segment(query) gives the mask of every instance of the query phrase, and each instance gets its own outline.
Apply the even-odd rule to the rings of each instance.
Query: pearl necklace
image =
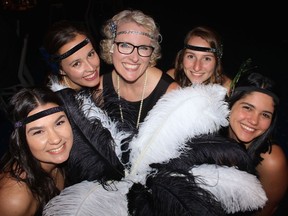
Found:
[[[142,110],[144,98],[145,93],[146,89],[147,81],[147,70],[145,73],[145,78],[142,94],[140,104],[140,106],[137,119],[136,128],[138,129],[140,121]],[[120,93],[120,79],[118,73],[117,75],[117,90],[118,100],[120,101],[121,96]],[[121,117],[121,121],[124,122],[124,120],[122,108],[121,104],[119,104],[120,115]]]

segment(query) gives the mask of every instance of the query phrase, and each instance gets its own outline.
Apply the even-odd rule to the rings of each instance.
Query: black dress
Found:
[[[107,73],[103,75],[103,93],[104,101],[106,110],[109,110],[108,113],[111,118],[118,121],[122,121],[119,109],[119,103],[121,103],[123,113],[123,117],[126,122],[132,124],[136,129],[137,119],[138,115],[141,101],[131,102],[121,98],[121,102],[118,101],[118,96],[113,86],[112,77],[112,73]],[[157,102],[166,92],[170,84],[175,81],[167,74],[163,73],[158,83],[150,95],[143,100],[143,105],[140,118],[140,123],[143,122],[148,113],[154,106]],[[111,107],[114,107],[114,112],[111,111]],[[115,101],[114,106],[111,103],[111,101]]]

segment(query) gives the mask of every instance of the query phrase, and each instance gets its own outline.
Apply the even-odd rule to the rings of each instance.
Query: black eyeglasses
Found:
[[[154,50],[154,47],[145,45],[136,46],[132,44],[125,42],[114,42],[117,46],[118,51],[123,54],[127,55],[132,53],[133,52],[135,48],[137,48],[137,52],[139,56],[146,57],[150,57],[152,54]]]

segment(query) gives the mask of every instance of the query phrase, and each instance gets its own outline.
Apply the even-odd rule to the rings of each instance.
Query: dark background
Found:
[[[177,51],[182,48],[185,35],[189,30],[198,25],[209,25],[219,32],[223,40],[224,53],[223,58],[224,72],[232,78],[236,74],[241,63],[248,58],[252,58],[253,63],[258,66],[263,73],[271,77],[277,82],[281,95],[280,120],[276,131],[279,142],[287,153],[288,115],[288,94],[286,80],[287,69],[286,64],[287,60],[288,40],[287,26],[288,16],[284,4],[273,2],[257,4],[240,1],[231,1],[225,5],[218,1],[209,2],[205,1],[200,2],[183,0],[172,1],[148,0],[83,0],[79,1],[65,0],[38,0],[35,6],[25,10],[2,6],[0,13],[1,29],[1,59],[1,88],[7,87],[18,82],[16,71],[24,36],[28,36],[28,47],[26,55],[26,64],[33,78],[36,85],[45,85],[47,70],[39,52],[44,35],[50,25],[57,20],[64,19],[86,23],[95,39],[97,48],[100,37],[100,28],[104,21],[119,11],[128,8],[139,9],[153,17],[159,26],[163,38],[162,45],[162,57],[158,63],[158,67],[164,71],[171,68]],[[8,59],[3,61],[2,54],[12,53]],[[102,72],[106,71],[103,63]],[[4,139],[1,132],[1,139]]]
[[[1,43],[0,50],[0,70],[1,76],[0,85],[1,93],[6,88],[18,83],[17,71],[24,37],[28,37],[28,45],[25,63],[34,80],[34,85],[45,85],[47,69],[39,52],[45,33],[50,25],[57,20],[64,19],[86,23],[96,42],[97,49],[100,38],[100,29],[103,22],[121,10],[129,8],[139,9],[153,17],[159,26],[163,38],[162,45],[162,58],[158,63],[158,67],[164,71],[171,68],[177,51],[182,48],[185,35],[189,30],[198,25],[207,25],[212,27],[222,35],[224,51],[223,59],[224,71],[227,75],[233,78],[242,62],[251,57],[253,62],[263,73],[275,80],[279,87],[281,103],[276,134],[277,141],[281,144],[288,156],[288,93],[287,82],[288,36],[287,29],[288,15],[286,6],[276,1],[247,2],[243,1],[225,1],[225,4],[220,1],[211,1],[167,0],[63,0],[38,0],[36,5],[30,8],[20,10],[16,7],[2,5],[0,12],[0,39]],[[9,134],[12,128],[4,111],[0,108],[0,156],[7,148]],[[280,208],[277,216],[287,214],[287,197],[283,204],[284,208]],[[103,62],[100,72],[105,72],[105,66]],[[10,3],[22,2],[15,0],[6,0]],[[1,0],[1,4],[6,1]]]

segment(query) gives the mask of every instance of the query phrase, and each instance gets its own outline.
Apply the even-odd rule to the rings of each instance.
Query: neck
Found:
[[[136,128],[140,127],[139,126],[141,115],[143,104],[146,88],[147,82],[147,71],[145,71],[145,78],[144,82],[141,96],[140,100],[140,104],[137,120],[136,124]],[[120,86],[120,78],[118,74],[116,74],[117,84],[117,93],[119,101],[121,99]],[[124,118],[122,108],[120,103],[119,105],[120,115],[121,117],[121,121],[124,122]]]

